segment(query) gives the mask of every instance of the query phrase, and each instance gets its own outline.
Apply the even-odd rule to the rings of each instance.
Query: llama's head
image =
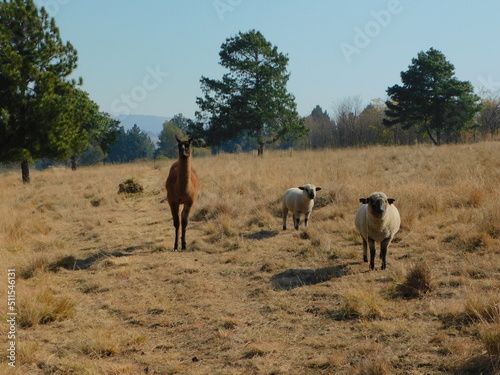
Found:
[[[192,138],[190,138],[186,141],[182,141],[175,135],[178,145],[179,156],[183,158],[187,158],[190,157],[191,153],[191,146]]]

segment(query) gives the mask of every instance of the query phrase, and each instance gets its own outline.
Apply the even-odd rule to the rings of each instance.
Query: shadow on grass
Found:
[[[272,285],[275,290],[290,290],[308,285],[312,285],[327,281],[333,278],[339,278],[348,274],[349,273],[347,269],[348,264],[344,264],[342,265],[334,266],[313,270],[315,269],[291,269],[276,275],[271,278]]]
[[[92,255],[87,258],[83,259],[78,259],[71,255],[64,257],[53,263],[49,265],[49,270],[53,272],[57,272],[61,268],[74,271],[79,270],[85,270],[89,268],[93,265],[100,261],[114,257],[124,257],[133,255],[129,253],[141,247],[134,246],[124,249],[124,253],[119,251],[111,252],[102,251]]]
[[[274,237],[278,235],[279,232],[275,231],[263,230],[258,232],[243,236],[246,238],[251,239],[261,240]]]

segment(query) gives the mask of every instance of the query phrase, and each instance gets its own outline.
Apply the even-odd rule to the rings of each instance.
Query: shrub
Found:
[[[426,263],[418,263],[407,274],[403,283],[397,285],[396,290],[397,295],[401,296],[404,298],[416,298],[420,297],[424,294],[432,290],[431,283],[431,273],[429,268]]]
[[[119,189],[118,193],[136,194],[143,193],[143,186],[133,179],[128,179],[123,182],[119,184]]]

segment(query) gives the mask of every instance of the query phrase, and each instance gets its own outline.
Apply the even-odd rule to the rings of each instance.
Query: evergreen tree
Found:
[[[72,165],[76,160],[77,155],[79,155],[78,162],[83,165],[89,165],[96,164],[104,160],[111,150],[111,148],[118,140],[120,132],[120,121],[112,118],[109,114],[102,112],[92,114],[94,115],[89,120],[92,125],[88,134],[88,142],[84,150],[73,157],[72,158]]]
[[[220,145],[225,141],[233,139],[244,133],[255,139],[259,147],[259,154],[263,155],[264,145],[273,143],[287,135],[299,137],[305,134],[307,130],[297,113],[295,99],[285,88],[289,77],[287,71],[288,57],[278,51],[277,47],[271,45],[260,32],[253,30],[246,33],[241,32],[234,37],[229,38],[222,44],[220,54],[220,65],[229,70],[220,81],[202,77],[200,84],[205,97],[196,99],[201,111],[197,112],[198,126],[193,128],[196,137],[202,136],[209,145]]]
[[[179,127],[177,124],[172,121],[167,121],[163,124],[163,128],[159,136],[159,138],[157,154],[165,156],[169,158],[177,158],[178,154],[178,144],[176,138],[176,136],[180,138],[184,137],[183,131]]]
[[[384,119],[384,125],[389,126],[400,124],[406,129],[412,127],[417,127],[421,133],[426,133],[433,142],[437,145],[441,144],[445,135],[450,138],[465,129],[480,108],[479,99],[473,92],[473,88],[469,81],[459,81],[454,75],[454,67],[440,51],[431,48],[428,52],[419,52],[417,58],[412,59],[412,63],[407,71],[400,73],[403,86],[395,85],[386,89],[390,99],[386,103],[388,108],[385,113],[388,118]]]
[[[155,151],[154,145],[150,137],[135,124],[132,128],[126,131],[121,126],[118,132],[118,139],[115,145],[112,146],[111,151],[105,160],[111,162],[119,162],[117,163],[130,162],[139,159],[149,159],[153,158]]]
[[[181,131],[185,135],[188,131],[191,120],[187,118],[180,113],[176,115],[170,120],[170,121],[176,125]]]
[[[325,109],[325,111],[324,112],[320,105],[316,105],[316,107],[312,110],[311,115],[316,121],[330,121],[330,117]]]
[[[29,163],[38,158],[65,159],[74,153],[75,138],[80,136],[78,125],[73,122],[70,114],[73,109],[76,82],[69,80],[69,76],[76,67],[77,61],[77,52],[70,43],[63,43],[53,18],[50,18],[44,8],[38,9],[32,0],[3,0],[0,4],[0,161],[21,163],[22,177],[24,182],[30,182]]]

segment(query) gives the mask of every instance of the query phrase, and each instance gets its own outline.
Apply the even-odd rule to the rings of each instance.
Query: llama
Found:
[[[187,141],[182,141],[176,136],[178,146],[179,156],[178,161],[171,166],[169,174],[166,181],[167,199],[171,209],[175,231],[174,251],[178,251],[179,229],[180,221],[182,226],[181,245],[181,250],[186,250],[186,230],[188,223],[190,211],[197,199],[199,187],[197,174],[192,167],[192,162],[191,145],[192,137]],[[180,205],[183,205],[182,213],[180,216]]]

